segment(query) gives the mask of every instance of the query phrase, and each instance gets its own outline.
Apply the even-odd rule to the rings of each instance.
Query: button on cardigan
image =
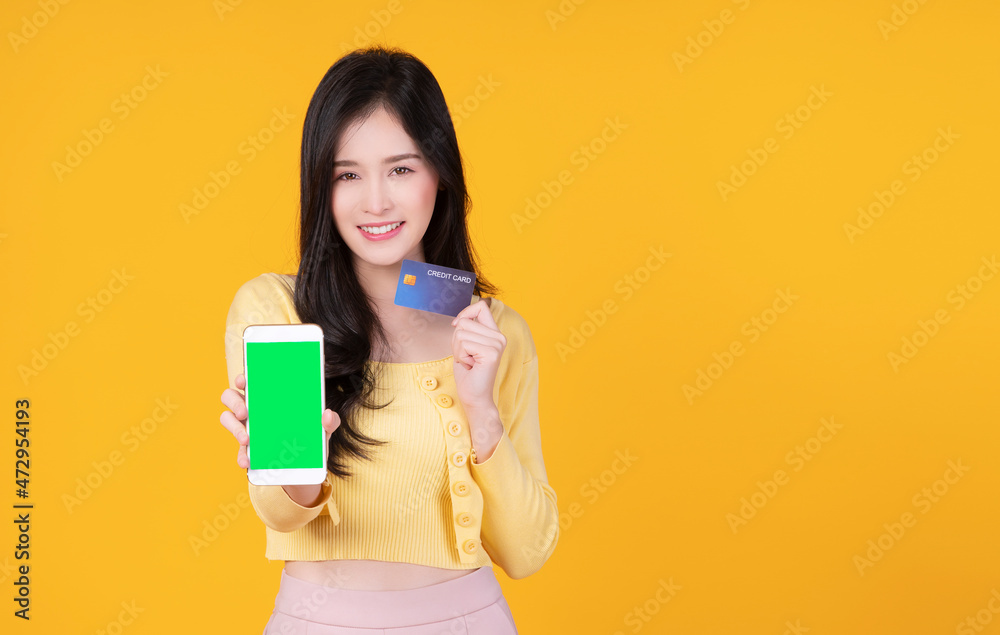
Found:
[[[353,425],[370,436],[389,441],[385,446],[365,446],[374,459],[345,458],[352,476],[345,480],[328,472],[317,504],[307,508],[295,503],[280,486],[248,485],[251,503],[266,529],[266,558],[284,560],[368,559],[412,563],[451,569],[472,569],[497,563],[510,578],[521,579],[537,571],[551,555],[559,538],[557,495],[548,482],[542,453],[538,412],[538,359],[529,327],[521,315],[495,297],[490,302],[491,315],[507,341],[499,366],[493,395],[504,430],[492,455],[480,464],[473,461],[470,427],[457,394],[453,371],[454,357],[415,363],[368,362],[378,372],[375,402],[393,401],[386,409],[357,409]],[[265,273],[244,283],[236,293],[227,316],[225,349],[230,387],[235,388],[235,376],[243,372],[242,331],[249,324],[299,324],[293,301],[294,276]]]

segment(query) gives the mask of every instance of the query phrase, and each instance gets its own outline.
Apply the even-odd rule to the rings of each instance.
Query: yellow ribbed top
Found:
[[[352,477],[345,480],[327,472],[320,503],[308,509],[292,501],[280,486],[258,486],[248,482],[251,502],[265,526],[267,559],[302,560],[366,559],[412,563],[451,569],[472,569],[497,563],[510,578],[523,578],[540,569],[556,547],[559,532],[557,496],[548,482],[542,454],[538,413],[538,358],[527,322],[497,298],[491,298],[490,312],[507,342],[497,373],[494,397],[505,430],[493,454],[480,463],[472,463],[470,426],[456,392],[452,357],[417,363],[372,362],[380,372],[373,400],[382,404],[395,397],[390,405],[380,410],[359,409],[354,422],[360,431],[390,443],[380,446],[366,446],[374,460],[347,458]],[[295,277],[266,273],[244,283],[236,293],[227,318],[225,348],[230,387],[235,388],[235,376],[243,372],[242,331],[249,324],[299,324],[291,291]]]

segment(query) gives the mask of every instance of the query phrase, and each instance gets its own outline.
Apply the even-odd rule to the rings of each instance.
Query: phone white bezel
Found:
[[[318,324],[260,324],[248,325],[243,332],[243,347],[244,375],[246,379],[245,401],[248,414],[246,428],[248,436],[252,439],[251,424],[250,386],[251,380],[246,363],[247,342],[273,342],[316,341],[320,343],[319,367],[318,371],[321,378],[321,401],[317,420],[323,459],[323,466],[318,468],[260,469],[247,469],[248,481],[256,485],[302,485],[323,483],[327,476],[328,446],[325,442],[325,433],[321,423],[322,414],[325,408],[325,361],[322,329]],[[247,446],[247,456],[250,457],[250,442]]]

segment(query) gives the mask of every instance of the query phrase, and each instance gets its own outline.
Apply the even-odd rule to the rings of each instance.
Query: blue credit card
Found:
[[[403,259],[394,302],[397,305],[454,317],[471,304],[474,293],[476,277],[475,273],[413,260]]]

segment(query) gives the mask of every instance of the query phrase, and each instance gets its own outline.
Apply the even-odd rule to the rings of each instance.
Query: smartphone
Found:
[[[243,331],[245,398],[248,415],[246,423],[248,438],[247,453],[250,463],[248,478],[251,483],[258,485],[320,484],[326,479],[328,451],[322,421],[325,404],[325,387],[323,333],[318,324],[283,324],[279,325],[249,325]]]

